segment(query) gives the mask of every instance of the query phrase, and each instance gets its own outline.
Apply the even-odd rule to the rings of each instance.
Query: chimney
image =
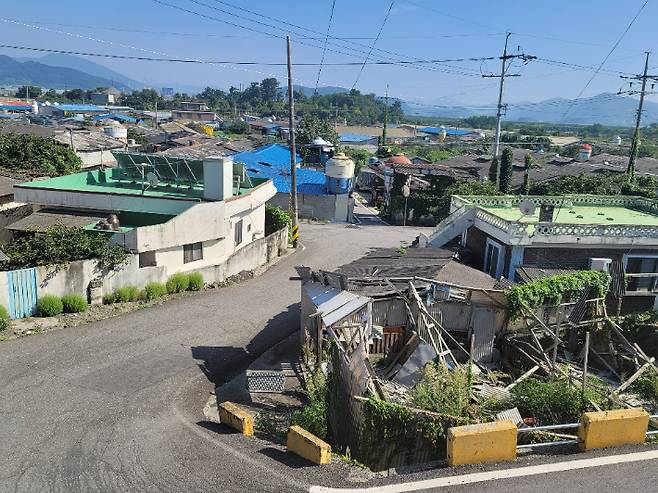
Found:
[[[203,164],[204,199],[212,201],[221,201],[232,197],[233,181],[233,158],[229,156],[224,157],[214,156],[209,156],[204,159]]]

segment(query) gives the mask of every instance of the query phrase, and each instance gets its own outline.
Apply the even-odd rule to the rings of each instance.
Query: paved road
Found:
[[[259,440],[246,441],[203,422],[201,411],[214,382],[223,381],[243,368],[257,355],[292,332],[298,321],[299,282],[289,281],[296,263],[330,269],[359,257],[372,246],[396,246],[415,237],[415,230],[384,226],[302,225],[302,236],[306,249],[282,261],[260,277],[231,287],[208,292],[104,321],[0,343],[0,491],[40,492],[113,491],[241,491],[287,491],[306,488],[310,480],[327,480],[342,473],[340,464],[318,473]],[[294,466],[292,472],[276,476],[282,461]]]

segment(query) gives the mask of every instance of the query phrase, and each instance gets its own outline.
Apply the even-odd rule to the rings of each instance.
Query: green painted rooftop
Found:
[[[116,179],[115,173],[108,171],[104,173],[98,170],[84,172],[47,179],[21,183],[19,187],[90,193],[113,194],[131,195],[165,199],[189,200],[198,201],[203,198],[203,184],[178,184],[163,182],[154,187],[143,186],[140,180],[129,178]],[[239,195],[249,192],[252,188],[240,188]]]
[[[559,224],[598,225],[635,225],[658,226],[658,216],[636,209],[619,206],[603,206],[599,205],[593,206],[574,205],[570,207],[554,207],[553,222]],[[487,206],[482,208],[488,212],[497,216],[507,221],[531,224],[539,223],[539,206],[533,215],[525,216],[521,213],[518,207],[499,207]]]

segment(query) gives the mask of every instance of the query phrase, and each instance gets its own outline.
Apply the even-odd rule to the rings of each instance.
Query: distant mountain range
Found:
[[[123,91],[145,87],[144,83],[130,78],[106,67],[83,58],[61,54],[49,54],[39,58],[12,58],[8,56],[0,55],[0,86],[15,86],[29,84],[56,89],[77,88],[92,89],[98,87],[114,86]],[[603,93],[592,97],[581,99],[575,102],[564,98],[553,98],[538,102],[522,102],[510,104],[505,118],[507,121],[588,124],[598,123],[611,126],[633,126],[638,100],[609,93]],[[406,114],[416,116],[426,116],[450,118],[462,118],[479,115],[494,115],[495,104],[491,104],[489,110],[462,103],[434,104],[406,101],[401,101]],[[658,123],[658,103],[646,101],[643,116],[643,125]],[[349,89],[337,86],[324,86],[318,88],[318,94],[325,95],[348,92]],[[315,90],[311,87],[296,85],[294,90],[301,91],[307,96],[312,96]],[[177,90],[188,90],[193,89],[178,85]],[[162,86],[176,86],[165,82]]]
[[[510,104],[505,117],[506,121],[523,122],[539,122],[556,123],[560,122],[576,124],[592,124],[597,123],[610,126],[634,126],[638,103],[636,99],[609,93],[603,93],[589,98],[582,98],[577,101],[561,98],[554,98],[534,103],[528,102],[522,102]],[[403,107],[406,114],[410,115],[452,118],[462,118],[479,115],[495,115],[495,105],[491,105],[491,111],[482,110],[482,106],[474,107],[467,105],[432,105],[420,103],[404,102]],[[658,103],[645,100],[643,115],[643,126],[658,122]]]

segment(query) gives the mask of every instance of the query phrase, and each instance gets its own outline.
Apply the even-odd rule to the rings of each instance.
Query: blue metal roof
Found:
[[[106,111],[105,109],[99,106],[90,104],[60,104],[55,107],[63,111],[78,112],[95,112]]]
[[[245,151],[233,155],[234,162],[242,163],[246,166],[248,175],[255,178],[271,178],[278,192],[287,193],[291,192],[290,173],[290,152],[287,146],[280,144],[271,144],[252,151]],[[318,195],[328,195],[325,186],[326,180],[325,173],[314,169],[297,168],[297,189],[298,193]],[[296,162],[302,162],[301,157],[297,156]]]
[[[445,128],[446,135],[451,136],[462,136],[471,134],[472,132],[468,130],[459,129],[451,128]],[[442,129],[438,127],[424,127],[424,128],[417,129],[422,132],[434,135],[438,135]]]
[[[5,110],[24,111],[28,111],[32,109],[32,105],[8,105],[0,104],[0,109]]]
[[[112,113],[108,113],[95,116],[93,120],[111,119],[122,122],[133,123],[137,123],[138,121],[137,119],[129,116],[120,114]]]
[[[365,135],[349,133],[340,134],[339,139],[342,142],[363,142],[375,139],[378,136]]]

